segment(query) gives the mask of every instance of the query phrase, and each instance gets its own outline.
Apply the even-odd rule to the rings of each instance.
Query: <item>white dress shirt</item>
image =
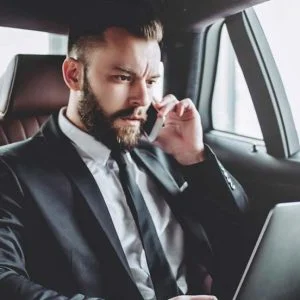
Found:
[[[59,118],[59,125],[62,131],[71,141],[92,174],[102,194],[106,204],[129,265],[132,275],[141,294],[147,300],[154,300],[156,299],[144,251],[135,222],[132,216],[130,209],[127,204],[125,195],[118,177],[118,167],[116,162],[110,158],[110,149],[87,133],[78,128],[65,117],[65,107],[60,111]],[[136,181],[140,189],[153,220],[158,236],[165,254],[178,285],[185,294],[187,289],[185,266],[183,262],[184,247],[183,249],[184,239],[182,228],[175,219],[168,205],[160,194],[156,185],[143,170],[139,169],[131,157],[129,153],[126,154],[129,166],[130,164],[134,171]]]

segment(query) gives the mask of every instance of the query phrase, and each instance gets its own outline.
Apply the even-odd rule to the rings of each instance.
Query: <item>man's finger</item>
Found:
[[[181,117],[182,116],[186,109],[190,109],[191,107],[191,103],[187,100],[191,100],[187,98],[179,102],[176,106],[176,111],[178,115],[179,116]]]
[[[176,96],[172,94],[169,94],[163,97],[165,98],[161,99],[163,100],[159,102],[156,104],[159,106],[163,106],[168,104],[172,102],[176,102],[180,101],[176,98]]]
[[[158,115],[161,116],[165,116],[169,113],[168,112],[172,110],[177,103],[179,103],[178,99],[173,95],[171,94],[167,95],[159,102],[153,104],[154,106],[158,111]]]
[[[176,106],[177,104],[178,106],[178,102],[174,102],[176,101],[172,102],[171,102],[167,104],[166,105],[159,109],[158,114],[157,116],[160,117],[165,117],[167,116],[169,112],[173,111]]]

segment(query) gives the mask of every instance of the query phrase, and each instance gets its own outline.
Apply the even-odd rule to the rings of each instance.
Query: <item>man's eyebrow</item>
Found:
[[[116,66],[112,69],[119,71],[130,74],[131,75],[136,76],[136,72],[133,72],[135,71],[129,69],[129,68],[117,66]],[[152,79],[156,79],[162,76],[159,75],[161,74],[156,74],[151,76]]]
[[[117,66],[114,66],[113,69],[117,71],[121,71],[121,72],[130,74],[131,75],[136,75],[136,73],[132,70],[129,69],[129,68]]]
[[[155,74],[157,75],[152,75],[151,78],[153,79],[157,79],[161,77],[161,75],[159,74]]]

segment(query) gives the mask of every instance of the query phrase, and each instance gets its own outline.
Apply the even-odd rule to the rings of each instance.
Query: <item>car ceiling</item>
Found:
[[[125,1],[131,1],[131,3],[144,1],[148,1],[146,0],[84,0],[82,3],[68,0],[36,1],[29,0],[25,1],[19,0],[2,0],[0,3],[0,26],[14,27],[59,33],[68,33],[69,18],[75,16],[81,22],[90,17],[88,13],[82,13],[85,7],[93,8],[93,11],[101,10],[101,6],[109,2],[121,1],[124,6]],[[197,30],[212,23],[216,20],[238,12],[266,0],[158,0],[154,1],[148,0],[155,3],[163,12],[162,16],[165,22],[166,31],[176,31],[187,28],[193,30]]]

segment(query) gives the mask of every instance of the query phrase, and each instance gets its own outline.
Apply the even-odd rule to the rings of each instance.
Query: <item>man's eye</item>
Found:
[[[115,75],[114,78],[119,81],[131,81],[131,76],[125,75]]]
[[[147,85],[150,86],[154,85],[156,82],[156,80],[152,79],[154,80],[147,80]]]

